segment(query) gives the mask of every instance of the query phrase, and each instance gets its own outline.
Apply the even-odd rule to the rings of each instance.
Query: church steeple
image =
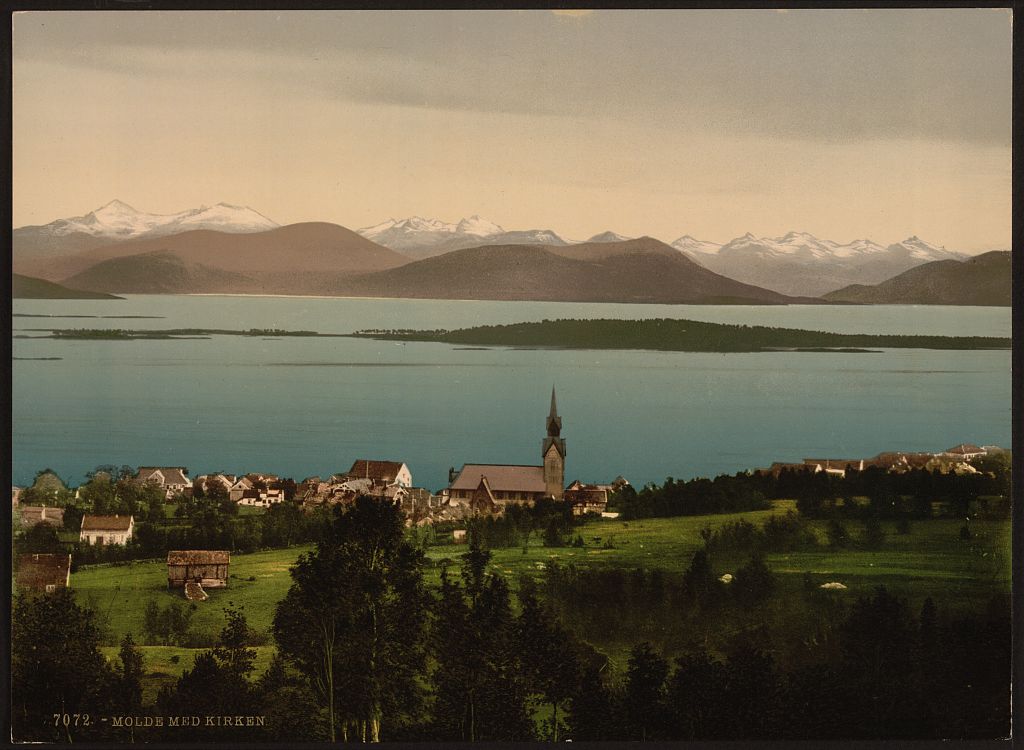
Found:
[[[559,499],[563,498],[564,486],[564,465],[566,453],[565,439],[560,437],[562,422],[561,418],[558,414],[555,391],[553,386],[549,414],[546,421],[546,429],[547,435],[543,441],[542,448],[542,456],[546,491],[549,496]]]
[[[554,385],[552,389],[550,411],[547,420],[547,433],[548,437],[553,437],[557,438],[560,434],[561,426],[561,419],[558,415],[557,410],[556,395]]]

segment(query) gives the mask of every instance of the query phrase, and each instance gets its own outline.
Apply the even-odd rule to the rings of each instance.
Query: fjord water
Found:
[[[435,490],[446,485],[448,468],[465,463],[538,463],[551,388],[555,384],[568,449],[566,480],[608,481],[620,473],[636,485],[676,477],[708,476],[809,457],[861,457],[887,450],[940,450],[962,442],[1010,446],[1011,351],[886,350],[872,354],[775,352],[745,354],[460,348],[438,343],[394,343],[360,339],[213,336],[208,339],[116,341],[13,338],[12,473],[15,484],[28,484],[37,470],[49,467],[73,483],[98,464],[185,465],[191,473],[263,471],[299,478],[346,470],[357,457],[407,461],[416,484]],[[450,328],[562,318],[677,318],[855,333],[1010,336],[1010,309],[912,306],[686,306],[327,298],[133,295],[124,300],[14,300],[13,335],[41,335],[31,328],[271,328],[341,333],[370,328]],[[159,316],[149,318],[71,316]]]

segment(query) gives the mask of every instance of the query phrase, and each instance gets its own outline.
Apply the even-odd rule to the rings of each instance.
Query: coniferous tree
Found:
[[[649,643],[641,643],[633,648],[629,659],[623,700],[625,717],[631,739],[645,741],[660,738],[665,714],[665,683],[669,669],[667,661],[653,649]]]
[[[511,611],[510,592],[503,578],[486,572],[491,553],[480,547],[477,535],[471,534],[469,551],[463,556],[461,574],[463,582],[461,586],[443,569],[440,597],[436,605],[432,641],[437,666],[432,677],[435,698],[433,727],[438,739],[469,741],[509,741],[531,739],[533,734],[532,721],[529,715],[516,621]]]
[[[117,677],[99,649],[99,633],[93,612],[77,605],[73,590],[63,588],[48,594],[24,592],[17,594],[13,602],[11,622],[11,717],[13,738],[18,741],[63,742],[109,738],[109,728],[98,720],[116,707],[113,697]],[[87,714],[93,719],[88,725],[72,717]],[[61,718],[55,722],[54,714]]]
[[[521,580],[519,594],[521,609],[519,620],[519,636],[522,661],[528,684],[552,710],[551,727],[547,734],[553,742],[558,742],[564,722],[564,716],[559,713],[575,693],[580,677],[580,667],[575,640],[538,598],[532,580],[525,576]]]
[[[725,709],[725,670],[722,664],[716,660],[704,649],[700,649],[676,658],[675,668],[667,684],[667,715],[671,730],[671,738],[677,740],[718,739],[729,719]]]

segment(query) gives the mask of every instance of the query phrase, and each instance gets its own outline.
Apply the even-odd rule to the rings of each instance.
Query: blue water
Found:
[[[442,344],[313,338],[265,339],[217,336],[208,340],[95,341],[13,340],[13,481],[22,485],[47,466],[74,483],[97,464],[186,465],[192,473],[262,471],[300,478],[344,470],[357,458],[384,458],[408,462],[416,484],[435,490],[446,484],[448,468],[465,462],[538,463],[551,385],[556,384],[568,450],[566,480],[607,481],[621,473],[636,485],[671,477],[707,476],[811,456],[867,457],[883,450],[940,450],[962,442],[1010,445],[1010,351],[887,350],[878,354],[770,353],[762,354],[707,354],[626,351],[472,350]],[[124,301],[15,300],[14,315],[154,315],[155,319],[14,317],[16,335],[35,327],[216,328],[282,328],[344,333],[363,328],[448,328],[564,317],[671,317],[848,332],[1010,336],[1009,308],[686,306],[213,296],[132,296]]]

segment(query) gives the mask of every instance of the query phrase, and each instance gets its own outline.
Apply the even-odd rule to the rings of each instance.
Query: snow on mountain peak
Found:
[[[276,223],[251,208],[222,203],[212,208],[203,206],[172,214],[164,215],[141,212],[119,199],[115,199],[83,216],[59,219],[46,225],[45,229],[58,236],[74,233],[83,233],[102,238],[123,239],[171,234],[188,229],[207,228],[221,231],[244,233],[269,230],[278,227]]]
[[[455,231],[459,233],[485,237],[502,233],[504,230],[501,226],[482,218],[478,215],[474,214],[473,216],[461,219],[456,226]]]
[[[671,243],[671,246],[683,252],[694,252],[708,255],[715,254],[719,251],[722,246],[718,243],[696,239],[690,235],[686,234]]]

